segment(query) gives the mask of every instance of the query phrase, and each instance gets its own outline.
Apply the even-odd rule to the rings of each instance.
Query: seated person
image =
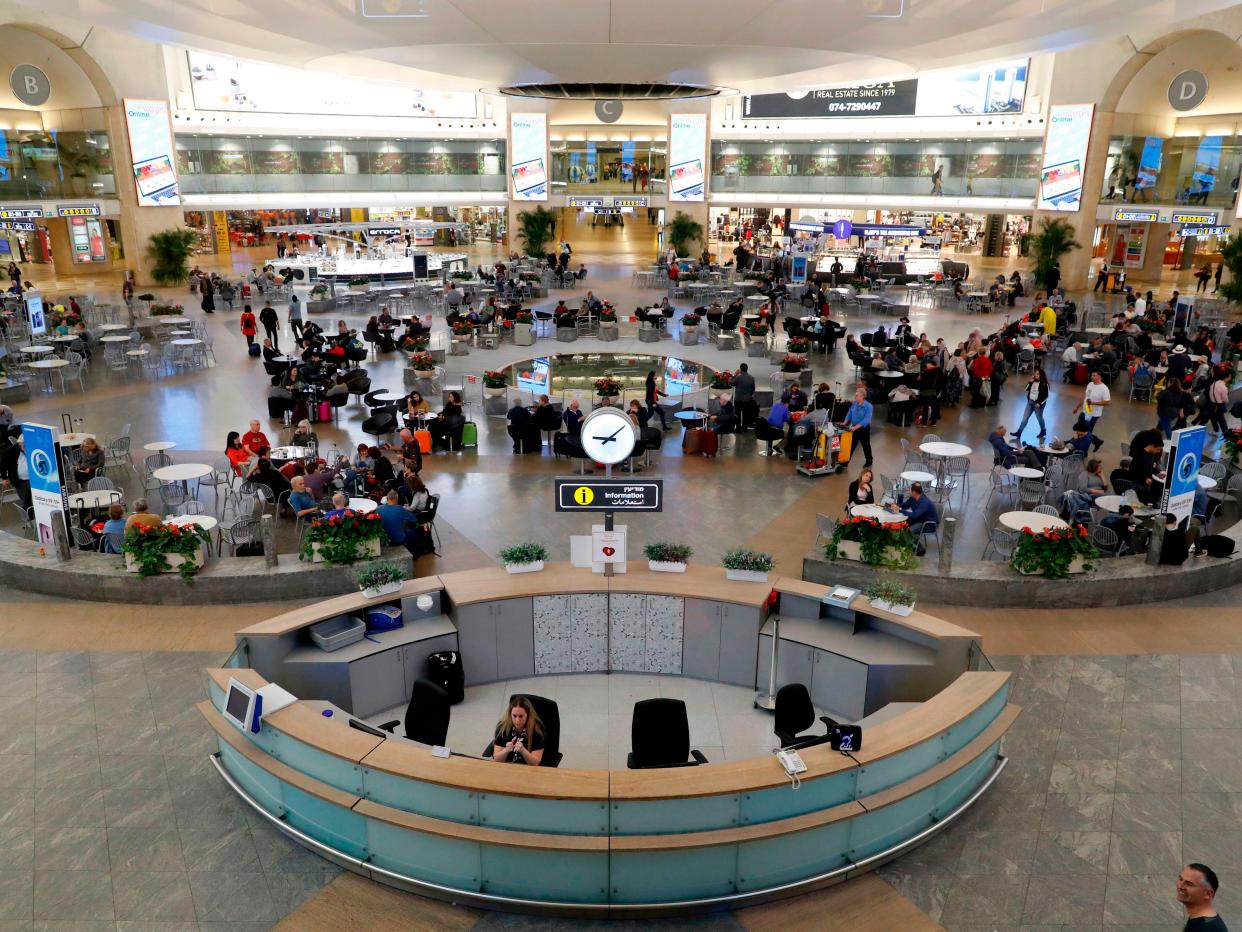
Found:
[[[84,486],[92,479],[99,475],[104,467],[104,452],[93,437],[86,437],[79,447],[74,468],[74,478],[78,485]]]
[[[399,504],[399,492],[391,489],[387,494],[383,503],[376,509],[384,528],[390,545],[404,545],[413,557],[422,556],[422,548],[416,549],[413,530],[418,528],[419,522],[414,514]]]
[[[519,398],[505,416],[508,422],[507,432],[513,443],[513,454],[519,454],[523,452],[523,444],[527,442],[533,433],[537,435],[538,428],[530,411],[523,405]]]
[[[307,518],[319,514],[318,502],[312,493],[308,490],[304,476],[295,476],[291,481],[291,494],[289,498],[289,505],[296,518]]]
[[[343,492],[337,492],[333,495],[332,502],[332,508],[324,514],[325,519],[330,519],[334,517],[340,517],[346,513],[349,509],[349,497]]]
[[[1008,444],[1006,440],[1006,429],[1004,425],[999,425],[989,437],[989,441],[994,451],[994,465],[999,465],[1006,469],[1019,465],[1041,470],[1044,468],[1035,449],[1024,445],[1016,448]]]
[[[571,437],[575,437],[579,436],[581,429],[581,423],[584,416],[580,410],[579,400],[575,399],[569,403],[569,405],[562,414],[562,419],[567,432]]]
[[[1066,443],[1072,450],[1086,456],[1090,451],[1098,446],[1097,439],[1088,430],[1088,426],[1084,420],[1080,418],[1074,425],[1072,429],[1074,437]]]
[[[447,449],[451,446],[452,438],[455,434],[460,437],[460,428],[466,423],[462,410],[462,403],[460,394],[454,391],[449,393],[448,398],[441,411],[429,425],[429,430],[432,436],[433,445],[438,444]]]
[[[319,444],[317,435],[311,426],[309,420],[304,419],[299,421],[290,439],[290,445],[295,446],[310,446]]]
[[[539,397],[538,407],[534,415],[535,422],[541,431],[558,431],[561,425],[561,417],[551,403],[547,394]]]
[[[122,552],[114,546],[112,535],[123,535],[126,529],[126,520],[123,506],[118,503],[113,503],[108,508],[108,518],[105,522],[101,532],[103,536],[100,543],[100,552],[113,554]]]
[[[1131,440],[1128,476],[1135,494],[1146,504],[1153,505],[1158,503],[1162,494],[1163,482],[1156,476],[1163,447],[1163,434],[1155,428],[1138,432]]]
[[[1180,527],[1177,517],[1169,512],[1163,516],[1165,526],[1159,559],[1159,565],[1166,565],[1181,566],[1189,556],[1189,545],[1186,532]]]
[[[934,525],[938,524],[939,519],[937,510],[934,503],[924,494],[922,483],[914,482],[910,488],[910,494],[906,496],[899,496],[898,501],[887,506],[892,511],[904,514],[913,534],[921,529],[927,523]],[[924,549],[920,540],[916,551],[919,556],[923,555]]]
[[[734,433],[737,428],[737,416],[730,396],[726,394],[719,397],[719,412],[708,419],[708,427],[718,434]]]
[[[1102,518],[1099,523],[1101,527],[1111,530],[1118,536],[1118,553],[1133,552],[1133,535],[1139,526],[1134,517],[1134,508],[1127,504],[1121,504],[1117,514],[1109,514]]]
[[[783,394],[782,398],[788,406],[791,412],[805,411],[808,407],[808,400],[806,395],[802,390],[799,384],[795,383],[791,383],[786,393]]]
[[[511,699],[495,730],[491,752],[492,761],[539,766],[542,759],[544,744],[544,728],[528,698],[518,696]]]
[[[812,405],[812,410],[825,410],[831,412],[835,404],[835,395],[831,390],[829,384],[825,382],[820,384],[815,394]]]
[[[871,468],[864,467],[857,478],[850,483],[847,495],[847,509],[859,504],[875,504],[875,497],[873,489],[874,474]]]
[[[126,531],[131,527],[137,524],[141,524],[151,527],[157,527],[163,524],[161,517],[150,512],[148,500],[144,498],[137,498],[134,503],[134,509],[125,522],[124,527]]]
[[[778,398],[772,405],[766,418],[756,426],[756,438],[760,440],[775,440],[773,450],[781,450],[785,435],[785,427],[790,419],[790,412],[788,406]]]
[[[397,484],[396,489],[399,503],[402,507],[417,511],[427,507],[429,491],[419,475],[406,465],[401,482]]]
[[[254,454],[258,454],[261,448],[271,448],[270,442],[260,427],[260,422],[256,419],[252,419],[249,423],[249,429],[241,438],[242,445]]]
[[[430,413],[430,405],[418,391],[412,391],[406,399],[407,415],[407,425],[418,424],[418,415],[424,415]]]
[[[278,500],[282,493],[291,491],[290,481],[278,470],[274,467],[270,459],[266,455],[260,456],[253,471],[248,478],[250,482],[266,486],[271,492],[273,501]]]

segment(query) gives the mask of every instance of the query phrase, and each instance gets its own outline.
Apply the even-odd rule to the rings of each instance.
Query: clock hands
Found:
[[[616,439],[617,435],[624,429],[625,425],[621,425],[611,436],[605,437],[595,436],[591,439],[604,443],[611,442]]]

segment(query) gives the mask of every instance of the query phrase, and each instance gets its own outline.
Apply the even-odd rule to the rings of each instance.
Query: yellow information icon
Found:
[[[595,496],[593,490],[588,487],[577,487],[573,494],[573,499],[575,503],[581,506],[589,506],[593,501]]]

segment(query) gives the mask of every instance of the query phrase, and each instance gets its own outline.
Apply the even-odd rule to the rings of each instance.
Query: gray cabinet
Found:
[[[496,670],[498,679],[509,679],[533,676],[534,672],[533,623],[533,604],[530,598],[504,600],[493,604],[496,635]]]
[[[407,702],[409,697],[406,687],[403,657],[403,648],[395,648],[349,663],[349,673],[353,715],[360,717],[365,717]]]
[[[778,690],[783,686],[792,683],[801,683],[811,691],[814,666],[814,650],[808,646],[781,638],[776,685]],[[759,637],[757,662],[758,670],[758,688],[766,690],[769,683],[772,639],[769,633]]]
[[[741,686],[756,687],[757,637],[762,624],[760,608],[721,602],[721,617],[719,671],[718,679],[723,682]]]
[[[716,680],[719,675],[719,663],[721,632],[721,603],[686,597],[684,601],[683,628],[683,647],[682,670],[683,675],[709,680]]]
[[[866,714],[865,707],[867,691],[868,665],[829,651],[814,649],[814,669],[810,687],[812,700],[817,707],[839,714],[855,722]]]
[[[458,630],[458,644],[462,655],[464,678],[466,686],[497,680],[496,619],[493,603],[482,603],[456,607],[454,619]]]
[[[609,596],[609,669],[617,671],[681,674],[683,669],[683,599],[679,597],[612,592]]]

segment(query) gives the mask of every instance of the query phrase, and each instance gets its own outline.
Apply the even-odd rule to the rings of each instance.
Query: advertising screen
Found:
[[[1192,516],[1195,495],[1198,489],[1198,480],[1205,444],[1207,427],[1202,425],[1175,430],[1172,435],[1172,448],[1169,455],[1165,486],[1160,507],[1163,513],[1175,515],[1180,523]]]
[[[673,114],[670,118],[669,151],[669,177],[668,188],[670,201],[704,201],[704,164],[707,136],[707,114]]]
[[[179,187],[173,163],[174,154],[167,101],[125,99],[124,105],[139,206],[176,206],[180,204]]]
[[[690,363],[675,357],[667,357],[664,375],[665,390],[672,396],[695,391],[700,386],[700,369],[698,364]]]
[[[68,509],[59,468],[59,446],[56,442],[54,428],[28,423],[22,425],[22,429],[30,490],[39,544],[50,550],[54,545],[53,528],[54,522],[63,522]]]
[[[1083,178],[1094,110],[1094,104],[1055,106],[1051,108],[1045,140],[1037,208],[1052,211],[1075,212],[1081,209]]]
[[[548,195],[546,113],[512,113],[511,118],[511,149],[512,153],[511,174],[514,199],[526,201],[547,201]]]
[[[32,291],[26,291],[23,297],[25,308],[26,318],[29,324],[32,336],[37,336],[46,333],[47,328],[43,302],[40,294]]]
[[[535,396],[550,393],[551,375],[550,359],[545,357],[532,359],[529,364],[519,369],[517,375],[517,386],[521,391],[528,392]]]
[[[1135,189],[1141,189],[1153,188],[1157,182],[1162,163],[1163,137],[1149,136],[1145,140],[1135,180]]]
[[[472,119],[476,118],[476,102],[474,93],[432,91],[401,85],[364,81],[337,75],[310,72],[288,67],[241,60],[226,56],[189,51],[187,55],[194,105],[201,110],[304,114]]]
[[[69,217],[68,222],[73,262],[80,263],[102,262],[107,260],[104,248],[101,224],[98,219],[82,217]]]

